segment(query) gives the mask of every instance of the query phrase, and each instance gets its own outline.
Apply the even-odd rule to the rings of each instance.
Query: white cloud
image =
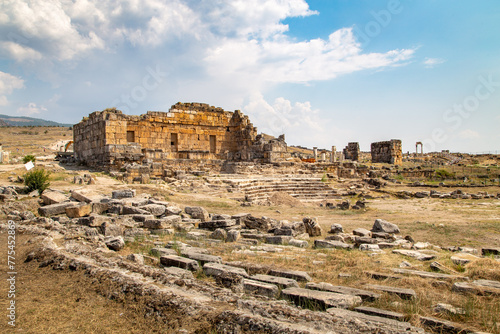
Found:
[[[465,129],[467,130],[464,130],[459,133],[459,137],[465,139],[476,139],[480,138],[480,134],[477,132],[470,129]]]
[[[48,111],[47,110],[45,107],[41,106],[37,106],[35,103],[31,102],[26,105],[19,108],[18,107],[17,113],[24,116],[30,116],[35,114],[39,114],[44,111]]]
[[[12,75],[8,73],[0,72],[0,106],[4,106],[8,104],[7,96],[5,95],[10,95],[14,89],[19,89],[24,87],[24,80],[18,77]]]
[[[423,62],[424,66],[428,68],[432,68],[436,66],[446,62],[446,60],[445,59],[435,58],[428,58],[427,56]]]

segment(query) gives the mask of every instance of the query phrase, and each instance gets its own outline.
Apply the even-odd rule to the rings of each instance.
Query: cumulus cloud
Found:
[[[479,133],[475,131],[470,129],[465,129],[467,130],[464,130],[459,133],[459,137],[465,139],[475,139],[480,138],[480,134]]]
[[[430,58],[426,57],[423,63],[426,66],[424,67],[430,68],[434,67],[438,65],[446,62],[446,60],[445,59],[435,58]]]
[[[24,80],[18,77],[12,75],[8,73],[0,72],[0,106],[4,106],[8,104],[7,95],[10,95],[14,89],[19,89],[24,87]]]
[[[39,114],[44,111],[48,111],[47,110],[45,107],[41,106],[39,106],[35,103],[32,102],[17,109],[17,114],[25,116],[31,116],[37,114]]]

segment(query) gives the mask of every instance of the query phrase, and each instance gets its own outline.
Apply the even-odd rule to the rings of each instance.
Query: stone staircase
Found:
[[[311,202],[341,197],[336,190],[330,187],[326,184],[318,177],[281,177],[277,178],[264,178],[240,180],[236,179],[225,180],[239,191],[245,194],[245,199],[250,202],[259,202],[266,201],[274,192],[283,192],[303,202]]]

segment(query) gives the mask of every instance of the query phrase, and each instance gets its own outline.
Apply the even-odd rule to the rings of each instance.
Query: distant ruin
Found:
[[[290,157],[284,137],[270,138],[257,134],[257,130],[247,117],[238,110],[232,112],[200,103],[177,103],[167,112],[156,112],[150,111],[142,115],[126,115],[114,108],[94,112],[74,126],[74,145],[75,157],[78,162],[110,170],[119,169],[128,164],[135,163],[149,166],[151,175],[162,176],[164,162],[182,159],[186,160],[207,161],[219,160],[226,161],[245,161],[259,163],[271,163],[281,161]]]
[[[373,163],[388,163],[396,165],[402,165],[402,144],[401,140],[393,139],[389,141],[377,142],[371,144],[371,154]]]
[[[353,161],[357,161],[359,160],[360,150],[359,143],[357,142],[350,142],[346,147],[343,151],[344,157],[345,159]]]

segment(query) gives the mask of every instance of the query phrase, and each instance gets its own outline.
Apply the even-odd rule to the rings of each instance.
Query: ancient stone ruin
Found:
[[[371,154],[373,163],[388,163],[398,165],[402,165],[402,144],[401,140],[393,139],[389,141],[377,142],[371,144]]]
[[[257,130],[247,117],[238,110],[231,112],[200,103],[177,103],[167,112],[156,112],[150,111],[142,115],[126,115],[115,109],[109,109],[94,112],[74,126],[74,148],[76,160],[87,165],[112,170],[118,170],[132,163],[146,167],[150,175],[159,177],[163,176],[165,163],[179,160],[196,162],[205,161],[221,164],[225,161],[245,161],[257,163],[270,163],[280,161],[290,157],[284,137],[268,139],[257,134]]]
[[[357,142],[350,142],[344,149],[343,151],[345,159],[353,161],[357,161],[359,160],[360,150],[359,143]]]

